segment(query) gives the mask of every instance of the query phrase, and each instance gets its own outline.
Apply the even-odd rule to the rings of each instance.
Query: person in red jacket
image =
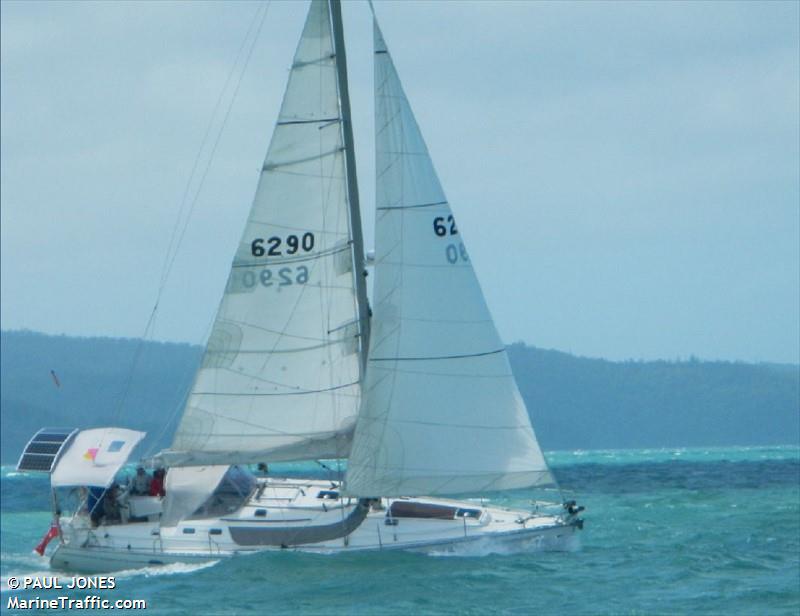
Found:
[[[164,480],[165,476],[165,469],[155,469],[150,485],[149,496],[158,496],[162,497],[165,496]]]

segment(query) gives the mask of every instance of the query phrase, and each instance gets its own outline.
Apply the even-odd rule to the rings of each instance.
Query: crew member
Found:
[[[165,469],[156,469],[153,474],[153,478],[150,483],[149,496],[158,496],[162,497],[165,496],[164,480],[165,476]]]
[[[149,495],[151,480],[143,467],[139,466],[136,471],[136,475],[133,479],[131,491],[131,495]]]

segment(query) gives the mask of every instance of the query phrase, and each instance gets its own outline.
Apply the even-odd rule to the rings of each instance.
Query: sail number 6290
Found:
[[[285,254],[292,255],[302,249],[305,252],[310,252],[314,246],[315,238],[313,232],[306,232],[301,238],[296,235],[289,235],[285,239],[277,236],[270,237],[266,241],[268,246],[264,246],[265,239],[261,238],[256,238],[251,243],[251,253],[254,257],[271,256],[281,256],[283,253],[281,247],[284,241],[286,245]]]

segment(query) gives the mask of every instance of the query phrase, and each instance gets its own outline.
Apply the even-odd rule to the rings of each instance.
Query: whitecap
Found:
[[[220,560],[212,560],[207,562],[197,563],[174,563],[163,565],[145,567],[137,569],[128,569],[115,572],[114,576],[118,578],[142,577],[151,577],[169,575],[175,575],[193,573],[213,566],[220,562]]]
[[[538,536],[523,540],[509,541],[503,538],[487,536],[471,541],[451,544],[437,548],[418,550],[434,557],[482,557],[490,555],[508,555],[524,553],[532,553],[549,551],[570,552],[580,551],[580,538],[574,534],[564,538],[554,539]]]

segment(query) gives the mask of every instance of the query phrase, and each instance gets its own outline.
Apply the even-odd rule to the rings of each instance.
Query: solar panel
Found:
[[[51,472],[59,456],[71,439],[79,430],[71,428],[45,428],[38,431],[27,444],[17,464],[17,471],[28,471]]]
[[[43,429],[36,433],[30,442],[55,442],[60,443],[71,434],[72,430],[64,432],[56,432],[51,429]]]
[[[52,442],[36,442],[34,441],[29,444],[25,451],[31,454],[43,454],[56,455],[61,447],[62,443]]]

